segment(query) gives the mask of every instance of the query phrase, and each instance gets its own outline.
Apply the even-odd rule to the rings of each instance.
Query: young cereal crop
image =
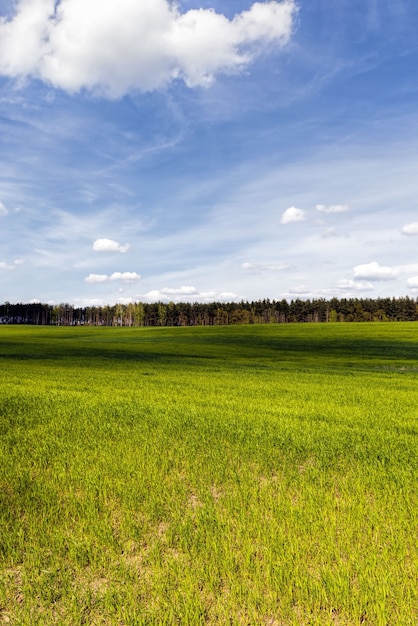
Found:
[[[100,328],[0,327],[0,622],[18,625],[252,625],[257,626],[326,625],[415,626],[418,622],[418,571],[417,424],[418,326],[414,323],[384,324],[361,323],[192,328]]]

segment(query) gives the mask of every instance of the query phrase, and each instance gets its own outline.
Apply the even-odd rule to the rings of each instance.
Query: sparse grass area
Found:
[[[0,622],[16,625],[251,625],[260,626],[317,625],[415,626],[418,622],[418,323],[404,324],[333,324],[159,329],[0,327]]]

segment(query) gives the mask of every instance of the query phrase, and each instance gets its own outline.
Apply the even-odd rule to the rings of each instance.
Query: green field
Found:
[[[418,618],[418,323],[370,324],[366,323],[177,328],[110,328],[0,327],[0,516],[0,623],[27,625],[253,625],[257,626],[318,625],[417,626]]]

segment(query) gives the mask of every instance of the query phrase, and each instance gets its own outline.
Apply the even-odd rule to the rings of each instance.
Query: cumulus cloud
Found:
[[[85,282],[92,284],[97,283],[104,283],[113,281],[117,281],[131,283],[138,282],[141,278],[141,276],[135,272],[115,272],[111,275],[101,274],[91,274],[85,278]]]
[[[418,288],[418,276],[413,276],[415,277],[410,277],[407,281],[407,283],[408,287],[415,288],[413,289]]]
[[[85,282],[90,283],[103,283],[108,281],[109,280],[109,276],[104,274],[91,274],[85,278]]]
[[[292,206],[285,210],[281,218],[281,224],[285,225],[291,223],[304,221],[306,218],[304,210],[297,208]]]
[[[337,289],[344,291],[356,291],[360,292],[365,291],[369,291],[374,289],[372,283],[365,281],[363,282],[350,279],[341,279],[337,284]]]
[[[179,288],[163,288],[161,291],[162,294],[167,295],[191,295],[198,294],[198,292],[195,287],[191,286],[183,286]]]
[[[418,235],[418,222],[414,222],[406,225],[401,229],[402,234],[409,236]]]
[[[76,306],[84,307],[97,306],[103,306],[106,304],[105,300],[98,298],[76,298],[75,297],[74,302]]]
[[[327,206],[322,204],[317,204],[316,206],[316,210],[320,212],[327,213],[338,213],[345,212],[349,209],[349,205],[331,205]]]
[[[130,248],[130,244],[121,245],[116,241],[109,239],[105,238],[101,238],[94,241],[93,246],[93,250],[99,252],[116,252],[125,253]]]
[[[141,276],[135,272],[114,272],[109,278],[109,280],[113,281],[134,282],[138,282],[141,278]]]
[[[362,279],[375,281],[382,280],[391,280],[395,279],[398,275],[398,270],[395,268],[385,266],[381,266],[376,262],[370,262],[372,263],[355,266],[353,271],[355,280]]]
[[[183,286],[179,288],[168,288],[166,287],[160,290],[155,289],[148,292],[141,297],[151,302],[155,302],[159,301],[163,302],[176,301],[174,302],[193,301],[209,302],[220,301],[224,301],[226,302],[241,299],[236,293],[232,292],[200,291],[191,286]]]
[[[249,9],[238,14],[231,20],[212,9],[196,9],[181,13],[179,4],[165,0],[120,0],[116,3],[96,0],[20,0],[11,19],[2,18],[0,22],[0,74],[12,77],[34,77],[71,92],[84,88],[98,91],[112,97],[118,97],[133,89],[149,90],[158,89],[172,80],[181,79],[191,87],[209,84],[219,73],[237,73],[248,65],[266,45],[282,47],[290,40],[297,8],[295,0],[256,2]]]

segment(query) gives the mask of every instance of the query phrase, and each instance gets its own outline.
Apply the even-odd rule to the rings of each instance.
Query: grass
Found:
[[[331,625],[410,626],[418,624],[418,456],[417,421],[418,324],[338,324],[159,329],[0,327],[0,623],[31,625],[172,625]]]

